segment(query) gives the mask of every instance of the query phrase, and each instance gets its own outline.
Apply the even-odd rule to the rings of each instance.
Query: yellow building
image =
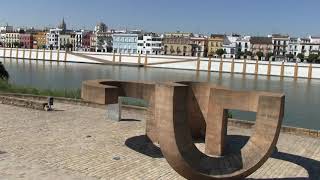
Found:
[[[36,49],[41,49],[46,47],[46,36],[47,32],[37,32],[37,33],[33,35],[33,48]]]
[[[222,49],[223,44],[225,36],[226,35],[216,34],[212,34],[208,39],[208,56],[212,56],[216,54],[216,52],[218,49]]]
[[[164,54],[167,55],[190,56],[192,55],[192,47],[190,37],[194,36],[193,35],[192,33],[187,33],[181,32],[177,31],[179,32],[170,33],[166,33],[164,38],[163,40],[164,50]]]

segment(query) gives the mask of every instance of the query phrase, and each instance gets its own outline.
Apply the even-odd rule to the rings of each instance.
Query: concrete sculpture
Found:
[[[83,82],[82,93],[82,98],[89,101],[103,104],[114,103],[118,96],[126,96],[144,99],[149,102],[149,108],[147,118],[146,135],[154,142],[158,142],[164,156],[173,169],[182,176],[188,179],[237,179],[247,177],[261,167],[270,156],[276,145],[279,136],[284,109],[284,94],[261,92],[248,92],[234,91],[220,87],[213,86],[206,83],[190,82],[173,82],[161,83],[139,82],[130,82],[106,80],[96,80]],[[237,152],[230,154],[225,154],[224,148],[225,140],[227,133],[227,115],[229,109],[257,112],[256,122],[252,136],[244,147]],[[206,148],[205,153],[198,150],[194,144],[193,137],[200,137],[205,135]]]

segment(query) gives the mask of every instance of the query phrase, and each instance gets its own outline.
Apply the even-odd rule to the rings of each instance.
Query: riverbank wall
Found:
[[[90,52],[71,52],[52,50],[23,49],[7,48],[0,48],[0,57],[8,58],[27,59],[53,61],[89,63],[116,65],[123,65],[141,67],[148,67],[159,68],[176,69],[196,71],[216,72],[225,73],[231,73],[247,75],[280,76],[278,77],[306,78],[309,79],[320,79],[320,65],[318,64],[284,62],[275,62],[251,60],[235,59],[204,58],[179,56],[153,55],[125,54]]]

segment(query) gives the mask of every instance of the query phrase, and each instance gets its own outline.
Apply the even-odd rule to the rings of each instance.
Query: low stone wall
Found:
[[[4,96],[0,96],[0,104],[4,104],[16,106],[28,108],[39,110],[45,110],[47,103],[42,102],[38,101],[31,100],[19,98],[13,97]]]
[[[317,138],[320,138],[320,131],[316,130],[301,128],[286,126],[282,126],[281,132],[300,136],[305,136]],[[9,99],[4,102],[8,102],[10,106],[10,97],[15,97],[15,99],[27,99],[35,101],[41,101],[45,102],[46,101],[48,97],[44,96],[30,95],[26,94],[4,93],[0,93],[0,103],[4,104],[6,104],[2,102],[2,99]],[[104,105],[102,105],[89,102],[77,99],[64,98],[60,97],[54,97],[54,102],[79,105],[84,106],[99,108],[101,108],[105,109],[107,107]],[[243,120],[231,119],[229,119],[228,123],[230,127],[231,126],[242,128],[251,129],[254,125],[256,123],[252,122]],[[124,105],[123,104],[122,109],[128,113],[132,114],[143,113],[145,114],[147,110],[148,109],[140,107]],[[130,118],[133,119],[135,118]]]
[[[286,133],[301,136],[305,136],[317,138],[320,138],[320,132],[319,130],[315,130],[302,128],[286,126],[282,126],[281,131],[282,133]],[[232,126],[242,128],[251,129],[255,124],[254,122],[246,121],[245,120],[229,119],[228,124],[230,126]]]
[[[107,106],[85,101],[80,99],[74,99],[59,97],[52,97],[54,98],[54,102],[70,104],[85,106],[93,107],[98,108],[104,108]],[[27,99],[37,101],[41,101],[46,102],[48,98],[47,96],[42,96],[27,94],[9,93],[0,93],[0,96],[13,97],[24,99]]]

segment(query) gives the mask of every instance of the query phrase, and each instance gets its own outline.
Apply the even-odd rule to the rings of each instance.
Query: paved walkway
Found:
[[[27,109],[4,105],[0,105],[0,179],[67,179],[117,179],[183,179],[171,169],[163,157],[158,147],[148,142],[143,135],[145,130],[145,122],[130,120],[130,115],[124,122],[116,122],[107,120],[103,109],[63,104],[56,104],[56,112],[45,112]],[[256,179],[269,179],[273,178],[286,179],[320,179],[320,140],[311,138],[282,134],[278,144],[278,150],[266,164],[249,178]],[[250,134],[249,130],[232,127],[229,130],[230,143],[237,141],[236,146],[241,146]],[[203,144],[199,143],[199,149],[203,149]]]

